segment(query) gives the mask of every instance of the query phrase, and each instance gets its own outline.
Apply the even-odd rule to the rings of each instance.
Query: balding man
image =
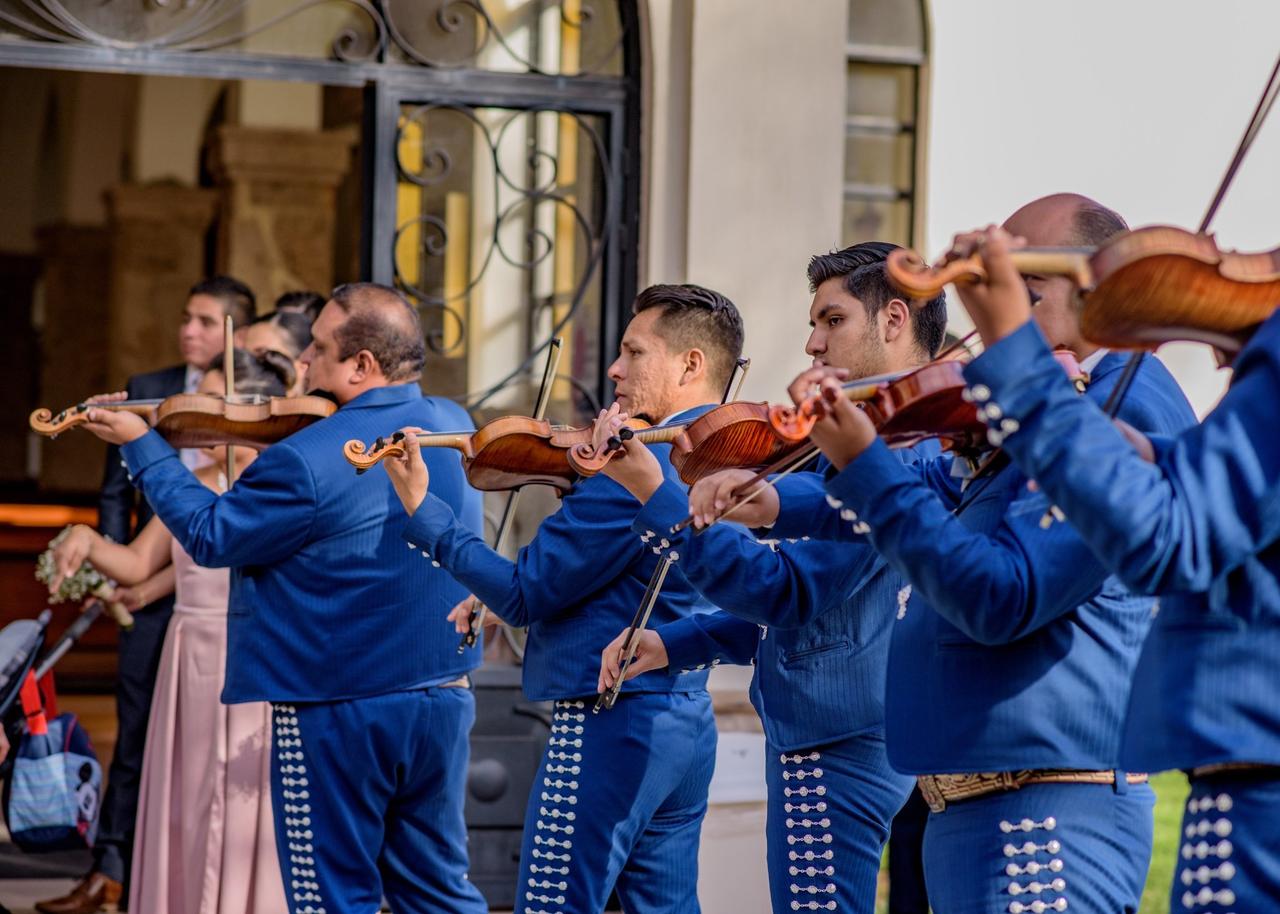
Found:
[[[998,452],[1004,438],[1018,430],[979,384],[969,391],[989,425],[989,449],[972,464],[950,457],[915,474],[888,451],[863,412],[839,396],[811,436],[841,473],[826,483],[831,508],[783,503],[773,535],[852,538],[868,541],[909,584],[898,595],[887,675],[886,728],[889,762],[900,772],[916,775],[932,811],[924,835],[924,865],[930,903],[937,914],[1043,914],[1064,911],[1116,912],[1137,910],[1150,857],[1154,796],[1144,774],[1124,771],[1119,750],[1126,702],[1143,638],[1152,622],[1152,600],[1130,594],[1067,523],[1043,521],[1051,505],[1042,493],[1028,491],[1026,478]],[[1086,198],[1057,194],[1015,212],[1007,224],[1042,245],[1096,244],[1125,225],[1118,216]],[[1084,342],[1075,319],[1074,289],[1053,279],[1026,277],[1040,297],[1034,319],[1052,344],[1077,348],[1093,379],[1084,396],[1103,403],[1123,372],[1124,358]],[[1194,416],[1172,377],[1152,358],[1138,371],[1120,416],[1145,430],[1170,435],[1193,424]],[[967,478],[959,493],[946,476]]]
[[[233,568],[224,702],[270,701],[274,704],[273,811],[289,910],[297,914],[377,911],[384,894],[397,912],[480,912],[487,909],[478,890],[468,882],[463,800],[474,702],[465,676],[480,660],[477,649],[457,653],[457,638],[444,616],[466,593],[448,574],[406,549],[398,532],[408,522],[385,473],[357,476],[341,454],[344,441],[369,439],[404,426],[457,430],[473,427],[465,411],[448,401],[423,396],[418,381],[426,353],[416,311],[392,288],[361,282],[337,287],[313,327],[313,343],[302,356],[311,389],[330,393],[341,407],[335,414],[267,449],[220,498],[194,478],[163,439],[123,413],[99,411],[92,429],[121,447],[132,478],[185,549],[203,566]],[[425,454],[435,492],[471,530],[481,530],[480,495],[468,487],[457,452],[430,448]]]

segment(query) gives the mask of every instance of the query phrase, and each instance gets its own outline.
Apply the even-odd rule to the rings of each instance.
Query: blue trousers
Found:
[[[928,896],[935,914],[1044,914],[1067,911],[1077,914],[1132,914],[1138,910],[1151,854],[1155,795],[1149,785],[1121,785],[1090,784],[1039,784],[950,804],[942,813],[931,813],[925,832],[924,861]]]
[[[716,729],[708,693],[623,693],[612,710],[592,714],[589,700],[556,701],[552,730],[526,811],[515,914],[601,914],[614,888],[627,914],[697,914],[697,859],[700,834],[715,757]]]
[[[1192,780],[1191,789],[1183,819],[1183,835],[1173,881],[1170,911],[1191,914],[1231,912],[1238,914],[1272,914],[1280,908],[1280,781],[1260,779],[1245,772],[1225,772]]]
[[[781,751],[770,744],[765,768],[768,799],[766,834],[770,890],[774,914],[796,911],[836,911],[873,914],[882,850],[889,834],[891,821],[909,795],[915,779],[892,771],[888,763],[882,734],[856,736],[835,743],[804,750]]]
[[[272,796],[276,841],[290,914],[375,914],[385,894],[396,914],[480,914],[488,909],[479,891],[467,881],[466,830],[462,811],[469,754],[468,734],[475,717],[474,696],[464,688],[431,688],[339,702],[274,705]]]

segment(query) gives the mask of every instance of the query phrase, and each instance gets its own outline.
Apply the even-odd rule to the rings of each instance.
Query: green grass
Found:
[[[1154,816],[1154,837],[1152,858],[1139,914],[1169,914],[1169,899],[1170,887],[1181,836],[1181,819],[1188,790],[1187,782],[1181,772],[1166,772],[1152,778],[1152,784],[1158,796]],[[887,859],[883,862],[876,908],[877,914],[884,914],[887,910]]]

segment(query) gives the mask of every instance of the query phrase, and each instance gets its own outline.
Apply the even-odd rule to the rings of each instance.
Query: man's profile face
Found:
[[[814,364],[847,369],[851,378],[868,377],[886,372],[886,354],[877,319],[870,319],[862,302],[847,291],[843,277],[834,277],[817,286],[810,309],[810,334],[804,350],[814,359]]]
[[[635,316],[628,325],[619,346],[619,354],[608,370],[608,375],[615,385],[615,399],[623,410],[632,416],[655,422],[665,419],[673,410],[676,389],[685,369],[684,352],[671,352],[665,339],[656,332],[656,324],[663,311],[662,307],[652,307]]]
[[[189,298],[184,308],[178,336],[179,346],[184,362],[198,369],[205,370],[216,355],[224,350],[224,324],[225,310],[222,301],[208,295],[196,294]]]
[[[326,391],[338,397],[340,402],[345,402],[344,394],[349,384],[355,361],[354,356],[345,360],[339,360],[339,345],[335,335],[349,317],[332,299],[325,306],[312,327],[312,342],[298,359],[306,368],[306,383],[308,391]]]

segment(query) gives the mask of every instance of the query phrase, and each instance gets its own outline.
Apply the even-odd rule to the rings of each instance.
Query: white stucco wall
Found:
[[[1070,4],[1005,0],[937,0],[932,4],[934,47],[926,253],[934,257],[946,247],[955,231],[1003,219],[1025,201],[1047,193],[1069,190],[1084,193],[1119,211],[1134,226],[1163,222],[1194,230],[1204,213],[1280,50],[1280,4],[1270,0],[1124,0],[1076,0]],[[1220,245],[1249,251],[1270,249],[1279,243],[1280,183],[1275,165],[1280,154],[1280,111],[1263,130],[1214,223]],[[1226,382],[1227,373],[1216,371],[1206,347],[1177,344],[1160,350],[1201,414],[1212,406]]]
[[[686,0],[651,0],[652,87],[647,282],[697,282],[726,293],[743,311],[747,327],[746,353],[755,363],[743,396],[759,399],[780,397],[789,378],[809,363],[803,353],[808,297],[804,270],[811,254],[829,249],[839,241],[845,94],[844,44],[846,8],[845,0],[804,0],[803,15],[730,0]],[[687,42],[678,32],[679,28],[690,29]]]

